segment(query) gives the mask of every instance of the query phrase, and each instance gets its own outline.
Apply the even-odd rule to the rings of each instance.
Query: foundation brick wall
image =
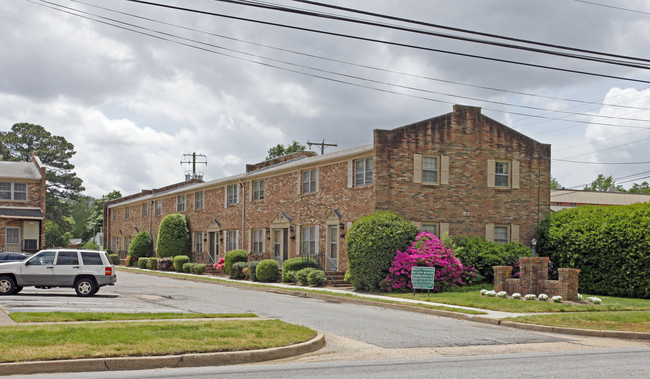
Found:
[[[512,271],[512,266],[494,266],[494,284],[496,292],[505,291],[509,294],[518,293],[523,295],[530,294],[538,295],[545,292],[549,297],[556,296],[562,296],[563,299],[574,301],[578,299],[579,269],[574,269],[562,268],[558,269],[559,280],[548,280],[548,257],[522,257],[520,260],[520,279],[510,278]]]
[[[341,226],[335,239],[338,244],[339,272],[347,269],[345,236],[352,222],[379,209],[388,209],[418,223],[447,224],[452,236],[486,236],[486,223],[516,225],[519,231],[519,240],[526,243],[532,238],[537,224],[550,210],[550,146],[539,143],[482,115],[479,108],[455,106],[452,113],[389,131],[377,129],[374,133],[374,144],[314,157],[298,154],[300,159],[286,160],[271,166],[264,162],[247,166],[247,173],[203,183],[180,184],[166,191],[152,190],[111,202],[105,205],[105,242],[109,248],[113,239],[118,241],[117,250],[126,250],[127,244],[139,231],[151,229],[155,240],[161,217],[176,211],[176,197],[183,192],[186,196],[186,209],[183,213],[189,218],[191,232],[203,232],[204,245],[194,258],[208,262],[208,255],[217,248],[219,257],[224,255],[226,241],[221,240],[228,231],[239,230],[239,248],[251,251],[253,230],[265,229],[264,254],[256,259],[272,257],[276,229],[292,230],[286,243],[289,258],[302,254],[300,233],[303,227],[318,226],[317,249],[321,257],[328,252],[329,226]],[[414,183],[414,154],[441,154],[449,157],[449,184],[425,185]],[[517,160],[520,164],[520,188],[495,189],[487,186],[487,159]],[[355,159],[374,158],[374,184],[360,187],[349,186]],[[315,193],[300,194],[301,171],[313,169],[318,171],[318,189]],[[238,184],[240,201],[236,205],[224,207],[226,185]],[[265,180],[265,199],[253,202],[251,194],[253,180]],[[196,191],[204,192],[204,208],[196,211],[193,199]],[[155,200],[163,201],[163,215],[153,215]],[[142,203],[149,204],[148,217],[141,217]],[[131,206],[130,219],[125,220],[124,209]],[[111,217],[117,211],[117,222]]]

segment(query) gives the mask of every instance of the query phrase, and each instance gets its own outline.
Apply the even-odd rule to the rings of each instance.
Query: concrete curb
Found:
[[[474,315],[444,310],[424,308],[405,304],[391,303],[318,293],[308,292],[293,291],[282,288],[273,287],[253,286],[247,284],[222,280],[224,281],[212,281],[213,283],[229,287],[234,287],[301,297],[323,299],[323,300],[343,302],[402,310],[445,317],[484,323],[495,325],[541,332],[576,335],[637,340],[650,340],[650,333],[583,329],[556,327],[522,323],[490,317],[483,315]],[[189,276],[175,277],[184,280],[198,281],[204,283],[211,282]],[[139,272],[151,275],[166,276],[163,274],[141,270],[128,270],[132,272]],[[392,301],[400,301],[393,299],[386,299]]]
[[[211,366],[218,366],[260,362],[291,357],[315,351],[324,347],[326,343],[323,333],[318,332],[316,337],[308,341],[293,345],[260,350],[191,354],[163,356],[100,358],[26,362],[4,363],[0,364],[0,375],[19,375],[43,373],[84,372],[91,371],[140,370],[148,369],[165,368]]]

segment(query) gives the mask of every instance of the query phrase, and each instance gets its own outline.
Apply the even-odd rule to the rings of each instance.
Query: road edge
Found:
[[[267,349],[242,351],[208,353],[184,354],[164,356],[126,357],[80,359],[45,361],[0,363],[0,375],[19,375],[47,373],[89,372],[127,370],[142,370],[149,369],[233,365],[268,361],[292,357],[316,351],[324,347],[326,343],[323,332],[317,331],[317,335],[310,340],[297,344]]]

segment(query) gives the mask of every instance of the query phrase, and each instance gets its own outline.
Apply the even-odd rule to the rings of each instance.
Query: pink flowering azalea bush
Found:
[[[213,266],[213,268],[217,270],[221,270],[224,269],[225,261],[225,260],[222,256]]]
[[[463,275],[471,275],[471,269],[465,270],[460,260],[456,258],[451,249],[447,247],[434,235],[428,232],[424,231],[419,233],[411,246],[404,252],[398,251],[392,263],[388,274],[382,284],[383,289],[389,291],[405,291],[412,290],[411,277],[411,269],[415,266],[420,266],[435,267],[434,291],[442,291],[452,287],[456,287],[463,284]]]

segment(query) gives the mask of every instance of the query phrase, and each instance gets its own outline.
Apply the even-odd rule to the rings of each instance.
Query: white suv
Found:
[[[53,250],[44,250],[21,262],[14,262],[0,263],[0,295],[10,295],[20,292],[24,286],[34,286],[38,288],[65,287],[73,287],[79,296],[92,296],[104,285],[113,285],[116,281],[115,269],[106,252],[101,251],[66,249],[55,249]]]

